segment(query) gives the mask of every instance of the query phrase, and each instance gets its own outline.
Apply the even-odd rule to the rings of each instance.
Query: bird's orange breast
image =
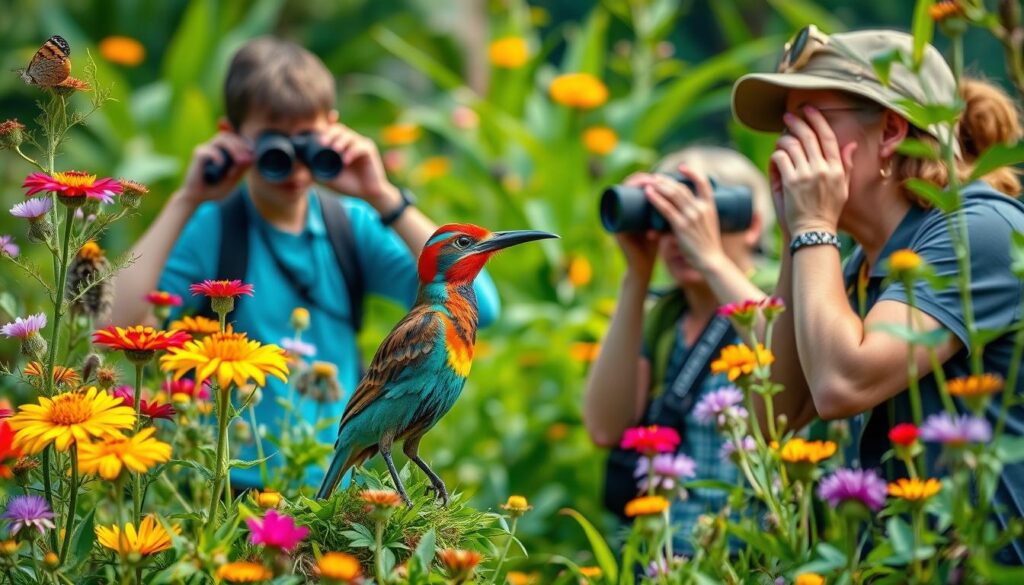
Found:
[[[468,377],[471,367],[473,358],[474,344],[470,341],[466,340],[459,332],[454,323],[448,317],[443,317],[445,324],[445,345],[447,350],[448,364],[455,373],[462,377]]]

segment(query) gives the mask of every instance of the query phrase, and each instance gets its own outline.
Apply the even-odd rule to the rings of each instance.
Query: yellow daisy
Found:
[[[138,531],[131,522],[125,524],[123,533],[118,525],[107,526],[97,526],[95,530],[98,541],[102,546],[124,554],[136,553],[142,556],[155,554],[171,548],[171,537],[154,516],[150,515],[141,520]],[[172,528],[176,534],[180,534],[180,529],[177,525]]]
[[[936,494],[941,490],[941,484],[939,480],[934,478],[923,480],[916,478],[910,479],[902,478],[888,485],[888,491],[889,495],[895,497],[914,502],[927,500]]]
[[[323,579],[330,580],[335,582],[339,581],[346,583],[359,578],[361,574],[361,566],[357,558],[349,554],[338,552],[328,552],[319,559],[317,567],[320,574]]]
[[[39,453],[52,442],[59,451],[66,451],[73,442],[87,442],[90,438],[119,434],[119,430],[128,428],[134,425],[136,417],[133,409],[122,404],[122,399],[100,391],[95,387],[90,387],[84,392],[66,392],[51,398],[40,396],[38,404],[27,404],[19,407],[19,412],[7,420],[16,434],[13,444],[27,455]]]
[[[798,437],[790,440],[783,445],[780,454],[781,458],[788,463],[796,463],[807,462],[815,464],[821,461],[829,458],[837,452],[837,444],[831,441],[808,441]]]
[[[174,372],[174,379],[180,379],[187,372],[194,370],[197,386],[209,378],[215,378],[221,388],[226,388],[233,382],[240,388],[253,381],[259,386],[265,386],[268,373],[286,383],[288,376],[287,358],[283,349],[273,344],[263,345],[257,341],[248,339],[244,333],[213,333],[200,340],[190,341],[180,348],[172,348],[159,360],[163,371]]]
[[[171,446],[152,437],[156,430],[152,427],[147,427],[131,437],[111,435],[96,443],[80,442],[78,449],[79,464],[83,472],[97,474],[107,480],[115,480],[120,474],[124,466],[137,473],[144,473],[155,465],[169,460],[171,453]]]

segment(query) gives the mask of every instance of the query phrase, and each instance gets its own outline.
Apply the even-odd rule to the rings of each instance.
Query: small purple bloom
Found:
[[[887,483],[874,470],[852,469],[845,469],[841,468],[821,480],[817,493],[820,499],[824,500],[833,508],[846,501],[859,501],[872,511],[877,512],[884,507],[887,493]]]
[[[41,197],[37,198],[32,198],[17,204],[9,210],[12,216],[32,220],[37,219],[45,215],[52,207],[52,199],[48,197]]]
[[[312,344],[307,343],[293,338],[284,338],[280,345],[287,351],[295,355],[306,357],[313,357],[316,353],[316,347]]]
[[[730,439],[722,443],[719,453],[721,459],[728,461],[734,461],[734,457],[737,451],[736,446]],[[744,451],[750,452],[756,450],[757,445],[755,440],[752,436],[748,435],[742,439],[742,444],[741,446]]]
[[[706,394],[694,408],[694,415],[697,420],[704,423],[713,423],[724,424],[729,414],[741,418],[745,417],[747,413],[744,408],[737,406],[743,399],[743,393],[734,386],[727,386]]]
[[[15,496],[10,499],[2,518],[11,521],[10,530],[11,534],[16,534],[23,528],[36,528],[41,534],[47,529],[55,529],[53,519],[54,515],[46,501],[43,497],[33,495]]]
[[[696,462],[685,454],[662,454],[653,457],[653,464],[645,457],[638,460],[634,476],[640,478],[639,485],[641,489],[645,491],[650,487],[648,482],[653,482],[655,489],[673,490],[676,486],[676,482],[681,479],[697,477]]]
[[[20,249],[18,245],[14,243],[13,236],[7,235],[0,235],[0,256],[5,255],[9,256],[13,258],[18,256],[20,252]]]
[[[47,322],[46,316],[43,312],[23,318],[19,317],[13,322],[7,324],[0,328],[0,333],[8,337],[13,337],[25,339],[34,335],[45,326]]]
[[[919,437],[924,441],[941,443],[948,446],[962,446],[969,443],[984,443],[990,441],[992,436],[992,429],[987,420],[969,415],[964,415],[954,418],[947,412],[928,416],[919,429]]]

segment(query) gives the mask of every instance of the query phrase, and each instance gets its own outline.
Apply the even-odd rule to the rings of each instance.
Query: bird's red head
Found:
[[[540,239],[558,237],[546,232],[529,230],[504,232],[491,232],[484,228],[470,224],[448,224],[439,228],[426,243],[420,256],[418,266],[419,277],[422,284],[443,281],[449,284],[461,285],[472,283],[492,255],[502,249],[517,244]]]

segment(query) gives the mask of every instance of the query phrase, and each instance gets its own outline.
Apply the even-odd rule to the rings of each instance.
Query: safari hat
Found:
[[[756,131],[781,132],[784,128],[783,118],[788,90],[795,89],[836,90],[858,95],[909,118],[905,100],[923,104],[953,104],[959,95],[952,71],[938,50],[929,44],[925,46],[920,72],[915,73],[898,59],[891,64],[888,85],[881,82],[872,64],[872,58],[898,49],[909,56],[913,50],[913,36],[903,32],[887,30],[868,30],[826,35],[810,24],[799,32],[787,43],[776,72],[748,74],[740,78],[734,86],[732,96],[732,112],[740,122]],[[934,125],[921,129],[940,139],[949,133],[949,126]]]

